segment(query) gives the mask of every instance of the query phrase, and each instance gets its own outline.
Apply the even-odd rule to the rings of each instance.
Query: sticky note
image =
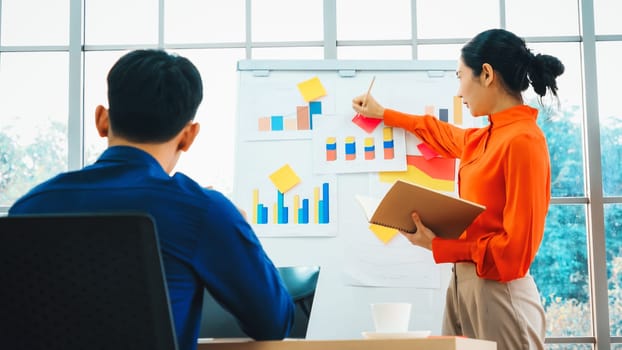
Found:
[[[379,240],[386,244],[391,240],[398,234],[399,234],[398,230],[382,226],[381,225],[371,224],[369,228]]]
[[[417,147],[422,155],[426,160],[430,160],[431,159],[439,156],[439,154],[431,148],[425,143],[421,143],[417,145]]]
[[[353,119],[352,120],[355,124],[368,133],[372,133],[375,129],[382,121],[382,119],[373,118],[367,117],[357,113]]]
[[[298,184],[301,180],[288,163],[270,175],[269,177],[272,182],[277,188],[281,193],[285,193]]]
[[[423,156],[407,155],[407,165],[411,165],[416,167],[434,179],[455,181],[455,159],[449,158],[434,157],[434,158],[426,160]]]
[[[307,102],[311,101],[326,95],[326,91],[324,87],[318,77],[315,77],[297,84],[297,86],[304,100]]]
[[[419,184],[438,191],[451,192],[455,191],[455,182],[452,180],[448,180],[433,178],[417,167],[412,165],[407,165],[407,171],[401,172],[379,172],[379,181],[386,183],[393,183],[399,179],[409,181],[413,183]]]

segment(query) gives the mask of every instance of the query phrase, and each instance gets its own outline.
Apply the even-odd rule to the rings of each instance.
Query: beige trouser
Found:
[[[545,314],[540,302],[540,296],[534,281],[530,275],[505,283],[479,278],[476,274],[474,263],[455,263],[452,276],[447,292],[446,303],[442,329],[443,335],[459,335],[479,339],[497,341],[497,350],[544,350],[545,322]]]

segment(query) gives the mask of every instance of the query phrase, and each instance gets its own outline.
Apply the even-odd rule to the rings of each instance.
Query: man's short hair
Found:
[[[188,123],[194,119],[197,109],[203,97],[203,90],[201,76],[196,67],[186,58],[168,53],[162,50],[135,50],[124,55],[112,67],[107,78],[110,126],[114,134],[134,142],[147,143],[159,143],[168,141],[180,132]]]

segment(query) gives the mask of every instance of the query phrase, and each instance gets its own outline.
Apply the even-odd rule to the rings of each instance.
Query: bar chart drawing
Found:
[[[283,131],[308,131],[313,129],[312,120],[313,116],[322,114],[322,101],[311,101],[307,106],[296,106],[296,111],[287,115],[283,115],[259,116],[257,123],[257,131],[265,133]]]
[[[336,103],[334,93],[336,87],[333,81],[325,82],[325,77],[314,77],[305,81],[299,82],[288,79],[282,79],[259,76],[251,76],[240,88],[253,93],[247,93],[244,102],[240,102],[237,112],[240,123],[239,135],[242,140],[252,141],[261,140],[271,141],[282,140],[310,139],[314,127],[313,122],[314,117],[327,113],[334,113]]]
[[[270,154],[272,157],[256,157],[247,161],[245,165],[256,170],[252,174],[252,180],[240,185],[236,201],[247,214],[247,219],[259,237],[265,237],[334,236],[337,232],[337,178],[333,175],[315,175],[312,171],[312,166],[307,155],[297,158],[280,159],[274,152],[270,152],[271,144],[263,142],[256,142],[255,149],[261,154]],[[289,144],[287,150],[302,155],[305,146],[299,141],[282,141]]]
[[[259,189],[253,189],[253,207],[252,223],[259,225],[273,224],[278,225],[290,224],[294,225],[321,224],[319,225],[330,224],[330,185],[327,181],[314,188],[311,198],[305,198],[298,194],[294,194],[289,207],[285,198],[285,194],[277,189],[275,193],[276,200],[272,202],[272,210],[270,210],[270,204],[259,201]]]
[[[381,124],[370,133],[353,123],[351,116],[333,115],[323,115],[314,119],[315,127],[313,131],[313,167],[314,173],[323,174],[330,174],[364,172],[393,171],[405,171],[407,166],[406,161],[406,149],[405,134],[403,129],[388,127]]]

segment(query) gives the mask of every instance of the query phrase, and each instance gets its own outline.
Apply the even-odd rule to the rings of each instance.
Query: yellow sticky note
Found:
[[[314,100],[318,98],[326,95],[326,91],[324,87],[318,77],[315,77],[297,84],[297,86],[303,98],[307,102]]]
[[[285,193],[299,183],[300,183],[300,179],[293,169],[292,169],[288,163],[270,175],[269,178],[281,193]]]
[[[377,237],[377,238],[385,244],[386,244],[391,240],[399,233],[398,230],[382,226],[381,225],[371,224],[369,228]]]

